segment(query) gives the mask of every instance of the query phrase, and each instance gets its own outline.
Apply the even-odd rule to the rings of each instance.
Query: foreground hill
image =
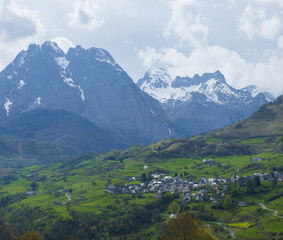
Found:
[[[261,106],[271,100],[273,100],[271,95],[266,92],[262,93],[254,86],[250,86],[242,90],[231,87],[226,81],[224,75],[217,71],[214,73],[206,73],[201,76],[195,75],[193,78],[177,76],[174,80],[164,69],[157,69],[146,72],[143,78],[138,81],[137,85],[145,92],[159,101],[168,117],[172,122],[179,135],[183,137],[187,137],[226,126],[248,117],[257,110]]]

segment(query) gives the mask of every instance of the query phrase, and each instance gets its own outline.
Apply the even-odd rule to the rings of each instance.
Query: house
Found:
[[[33,196],[37,193],[34,191],[28,191],[24,194],[26,195],[29,196]]]
[[[177,217],[177,214],[171,214],[170,217],[172,219]]]
[[[129,177],[129,181],[136,181],[136,177]]]
[[[206,176],[201,176],[201,180],[200,178],[201,181],[206,181]]]
[[[181,202],[183,203],[181,204],[186,204],[190,202],[191,198],[190,196],[184,196]]]
[[[203,196],[201,195],[196,195],[196,201],[203,201]]]
[[[144,166],[144,170],[148,170],[148,166]]]
[[[252,157],[251,162],[255,162],[262,161],[262,159],[260,158],[253,158]]]
[[[57,201],[53,203],[55,204],[53,205],[61,205],[63,204],[59,201]]]
[[[224,185],[223,187],[223,191],[228,191],[228,185]]]
[[[209,159],[205,162],[208,163],[214,163],[216,161],[213,159]]]
[[[283,174],[279,172],[275,171],[274,174],[274,178],[277,179],[278,183],[279,182],[283,181]]]
[[[244,201],[240,201],[239,203],[238,201],[238,206],[245,207],[246,206],[246,202]]]
[[[76,199],[83,200],[85,200],[85,197],[83,196],[77,196]]]

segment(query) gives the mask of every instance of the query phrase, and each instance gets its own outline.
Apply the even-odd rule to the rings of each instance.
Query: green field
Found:
[[[60,219],[65,221],[72,220],[72,210],[82,216],[86,214],[93,214],[109,221],[113,221],[118,217],[129,216],[135,209],[157,202],[152,193],[148,193],[137,196],[128,194],[111,195],[105,192],[105,188],[110,184],[137,184],[141,182],[138,176],[144,173],[148,174],[163,171],[168,177],[176,175],[198,181],[202,175],[208,178],[221,176],[229,180],[234,172],[241,176],[251,175],[255,172],[272,172],[275,167],[282,166],[283,160],[283,154],[275,151],[269,152],[265,150],[270,147],[263,138],[243,140],[232,140],[256,149],[259,144],[265,144],[262,152],[256,151],[250,155],[240,154],[233,154],[226,156],[217,156],[217,154],[198,156],[194,151],[191,155],[188,151],[180,152],[180,147],[189,146],[187,140],[168,140],[145,147],[136,147],[122,151],[111,151],[103,155],[80,156],[61,163],[45,166],[32,166],[10,175],[15,177],[8,181],[1,180],[0,195],[2,199],[8,198],[8,202],[2,210],[2,214],[19,228],[18,220],[20,215],[29,211],[37,211],[34,220],[27,224],[26,229],[36,229],[44,233],[53,224]],[[257,202],[265,204],[267,208],[278,210],[279,214],[283,215],[283,197],[279,197],[271,201],[267,200],[283,190],[283,183],[278,183],[275,187],[271,182],[261,181],[261,188],[256,189],[255,194],[247,195],[244,188],[239,188],[239,195],[233,198],[234,205],[230,210],[220,209],[212,209],[210,201],[200,202],[193,201],[183,206],[181,211],[189,211],[200,216],[204,221],[209,217],[226,224],[229,229],[233,230],[240,239],[264,239],[262,233],[271,235],[275,233],[283,233],[283,219],[273,216],[273,212],[261,209]],[[144,234],[150,239],[155,239],[159,221],[168,221],[169,201],[156,214],[161,218],[150,225],[142,225],[138,232],[133,232],[131,236],[137,236]],[[218,152],[218,148],[230,146],[216,138],[210,138],[203,149],[207,149],[212,145],[217,145],[213,150]],[[38,186],[35,196],[27,196],[23,194],[31,189],[30,188],[32,182],[36,182]],[[221,238],[230,234],[221,232],[213,223],[215,234]],[[216,161],[210,166],[202,160],[212,158]],[[249,204],[245,207],[237,206],[237,201],[245,201]],[[181,205],[181,196],[176,194],[176,201]],[[250,160],[257,157],[263,160],[255,163]],[[129,177],[135,177],[138,179],[133,182],[129,181]],[[229,186],[229,195],[234,186]],[[68,198],[66,194],[70,196],[71,202],[67,203]],[[81,195],[85,199],[76,199]],[[55,205],[59,201],[64,205]],[[144,170],[144,166],[148,166],[148,170]]]

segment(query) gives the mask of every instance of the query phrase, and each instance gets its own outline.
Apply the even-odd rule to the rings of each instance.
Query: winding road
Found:
[[[62,203],[65,204],[71,201],[71,197],[72,196],[68,195],[68,193],[65,193],[65,196],[69,199],[66,201]]]
[[[274,212],[274,216],[278,217],[283,219],[283,216],[278,215],[278,211],[276,210],[271,209],[267,208],[264,204],[260,203],[256,203],[259,204],[262,208],[263,209],[268,210]]]

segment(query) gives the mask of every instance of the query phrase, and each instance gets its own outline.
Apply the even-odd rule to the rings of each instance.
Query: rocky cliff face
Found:
[[[171,130],[168,125],[166,116],[162,110],[157,100],[153,99],[138,88],[124,70],[120,67],[106,50],[95,48],[85,49],[80,46],[74,48],[70,48],[66,55],[54,42],[46,42],[42,45],[30,45],[28,50],[20,52],[13,62],[6,67],[0,74],[0,118],[12,118],[24,112],[39,108],[61,110],[81,115],[101,128],[113,133],[129,145],[140,144],[147,144],[157,140],[169,137]]]
[[[201,76],[196,75],[192,78],[178,76],[173,80],[164,69],[157,69],[146,72],[144,78],[140,79],[137,84],[141,89],[159,101],[180,136],[189,136],[226,126],[248,117],[261,106],[270,100],[262,93],[252,94],[251,91],[236,89],[228,85],[223,74],[218,71],[214,73],[206,73]]]

